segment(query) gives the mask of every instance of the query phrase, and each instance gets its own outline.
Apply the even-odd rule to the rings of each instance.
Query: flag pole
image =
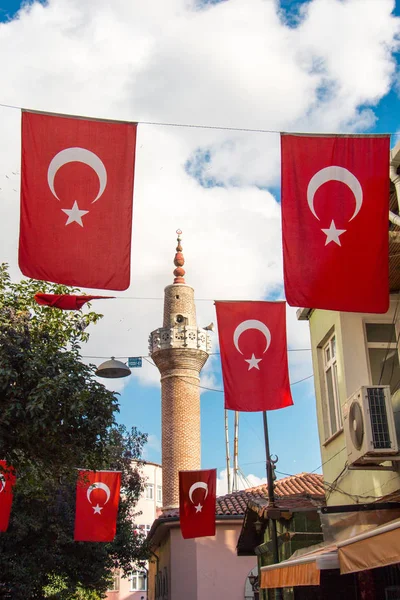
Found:
[[[273,477],[273,466],[271,458],[269,443],[268,425],[267,416],[267,411],[263,411],[264,434],[266,458],[266,466],[268,497],[268,506],[274,509],[275,505],[274,482]],[[278,541],[276,519],[268,517],[271,524],[271,537],[272,547],[273,563],[275,564],[280,562],[279,557]],[[275,600],[282,600],[282,588],[275,588]]]

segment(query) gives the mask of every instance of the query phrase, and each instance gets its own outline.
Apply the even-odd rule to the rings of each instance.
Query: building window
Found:
[[[162,505],[162,486],[158,485],[157,488],[157,497],[156,499],[158,504]]]
[[[117,570],[113,575],[113,579],[112,583],[108,589],[107,591],[110,592],[118,592],[119,590],[119,586],[120,580],[119,573]]]
[[[130,578],[130,591],[146,591],[146,573],[143,571],[141,571],[136,570],[131,573]]]
[[[138,524],[140,525],[136,525],[135,530],[136,533],[141,533],[139,534],[147,535],[149,532],[151,528],[151,525],[149,524]]]
[[[154,500],[154,485],[152,484],[146,484],[145,489],[145,495],[146,499]]]
[[[372,385],[390,385],[392,395],[399,387],[400,383],[400,370],[396,331],[394,323],[365,323],[368,354]]]
[[[336,339],[334,333],[324,345],[322,348],[324,372],[325,388],[327,423],[327,438],[329,438],[342,428],[342,418],[338,387],[337,367],[336,346]]]

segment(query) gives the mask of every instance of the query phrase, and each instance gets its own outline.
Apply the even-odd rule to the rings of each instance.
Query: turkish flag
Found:
[[[292,306],[358,312],[385,313],[389,305],[388,215],[389,207],[389,136],[301,136],[282,134],[281,139],[282,169],[282,214],[284,279],[287,302]]]
[[[116,532],[116,525],[120,493],[121,473],[113,471],[90,471],[80,470],[77,483],[76,494],[76,507],[74,541],[108,542],[114,539]]]
[[[117,290],[124,290],[129,287],[135,145],[137,125],[132,123],[106,122],[22,111],[21,215],[20,219],[19,266],[25,276],[68,285]]]
[[[216,307],[225,401],[225,408],[237,411],[263,411],[284,408],[293,404],[289,382],[287,352],[285,302],[244,301],[236,302],[218,302]]]
[[[4,460],[0,460],[0,532],[5,532],[8,527],[13,497],[13,490],[16,480],[16,476],[14,470]]]
[[[78,295],[60,294],[53,294],[37,293],[33,296],[38,304],[58,308],[64,310],[80,310],[84,304],[95,299],[108,299],[114,297],[108,296]]]
[[[181,532],[184,539],[208,536],[214,536],[216,528],[215,524],[216,514],[216,469],[208,469],[210,470],[186,471],[179,471],[179,500],[180,522]]]

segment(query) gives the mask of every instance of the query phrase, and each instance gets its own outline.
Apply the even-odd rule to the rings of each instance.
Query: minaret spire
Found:
[[[193,288],[185,283],[184,260],[181,243],[181,231],[177,229],[178,239],[175,258],[174,282],[164,289],[164,303],[163,326],[150,333],[149,344],[150,355],[160,371],[162,398],[162,428],[163,510],[179,507],[179,484],[178,475],[180,470],[199,470],[201,465],[200,416],[200,373],[209,355],[211,348],[211,342],[208,331],[198,326],[197,321]]]
[[[183,267],[185,260],[182,251],[183,251],[181,243],[181,238],[182,232],[179,228],[176,232],[178,236],[177,239],[178,244],[176,248],[176,252],[174,260],[174,263],[176,267],[173,273],[175,277],[174,284],[185,284],[184,275],[185,277],[185,271]]]

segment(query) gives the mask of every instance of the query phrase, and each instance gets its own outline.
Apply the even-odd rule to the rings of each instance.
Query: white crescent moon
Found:
[[[265,353],[269,347],[271,342],[271,334],[269,328],[262,322],[258,320],[246,320],[239,324],[236,328],[234,332],[233,338],[234,344],[237,350],[242,354],[243,354],[238,345],[239,339],[242,333],[247,330],[252,329],[256,329],[263,333],[266,339],[266,345],[265,349],[263,353]]]
[[[88,165],[95,171],[98,177],[100,185],[98,194],[92,203],[96,202],[103,193],[107,183],[107,173],[104,164],[96,154],[86,149],[78,147],[72,147],[63,150],[54,156],[49,165],[47,174],[48,184],[53,195],[59,200],[54,188],[54,179],[57,172],[62,166],[71,162],[80,162]]]
[[[96,489],[101,489],[106,492],[107,498],[105,503],[106,505],[109,500],[110,496],[110,490],[108,486],[104,483],[100,482],[96,482],[89,486],[89,487],[87,491],[87,498],[90,503],[92,503],[91,500],[90,495],[91,497],[91,492]]]
[[[350,188],[354,195],[356,203],[355,211],[349,221],[355,218],[361,208],[363,200],[363,192],[362,187],[358,179],[350,171],[345,168],[337,166],[329,166],[318,171],[311,179],[308,185],[307,192],[307,199],[310,210],[317,219],[320,220],[315,211],[314,204],[314,195],[320,186],[329,181],[338,181],[343,183]]]
[[[192,496],[193,492],[197,489],[204,489],[206,493],[205,494],[204,499],[207,497],[208,493],[208,485],[204,482],[196,482],[190,487],[189,492],[189,497],[191,502],[193,503]]]
[[[1,486],[0,493],[3,491],[6,485],[6,483],[4,475],[0,474],[0,484]]]

